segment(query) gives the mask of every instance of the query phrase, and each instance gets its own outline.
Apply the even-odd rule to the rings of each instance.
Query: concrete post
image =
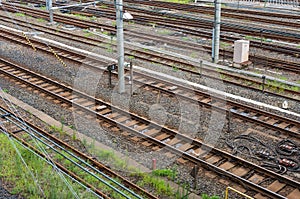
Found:
[[[52,4],[52,0],[46,0],[46,5],[48,12],[49,10],[50,19],[50,23],[53,23],[53,15]]]
[[[118,76],[119,92],[120,94],[125,92],[125,88],[124,69],[124,49],[123,30],[123,9],[122,0],[117,0],[116,8],[117,32],[117,44],[118,62]]]
[[[130,94],[132,97],[133,93],[133,69],[132,60],[130,63]]]
[[[212,61],[213,63],[217,63],[219,58],[219,48],[220,36],[220,32],[221,14],[221,0],[214,0],[215,7],[214,14],[214,23],[213,36],[213,40],[212,45],[213,43],[212,49],[213,47],[212,52],[213,52]]]

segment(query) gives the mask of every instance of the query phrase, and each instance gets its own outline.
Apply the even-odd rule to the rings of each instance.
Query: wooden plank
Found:
[[[279,121],[280,120],[276,120],[272,118],[268,120],[265,122],[272,125]]]
[[[138,121],[134,120],[131,121],[127,123],[124,124],[129,127],[139,123]]]
[[[145,134],[149,136],[155,135],[157,133],[161,131],[159,130],[158,130],[154,128],[155,129],[152,129],[144,133]]]
[[[146,141],[142,143],[144,146],[148,147],[152,145],[152,142],[150,142]]]
[[[299,132],[299,128],[297,126],[294,126],[288,130],[295,133],[298,133]]]
[[[266,188],[274,192],[277,192],[283,188],[286,184],[282,183],[281,183],[277,180],[275,181]]]
[[[248,180],[256,184],[260,183],[264,178],[263,176],[256,174],[255,174],[248,179]]]
[[[138,131],[141,131],[149,127],[147,126],[149,125],[143,124],[139,126],[138,125],[135,129]]]
[[[214,155],[210,157],[211,158],[206,159],[206,162],[213,164],[217,162],[222,159],[222,157]]]
[[[299,199],[300,195],[300,193],[299,189],[295,189],[286,197],[289,199]]]
[[[249,171],[249,169],[243,167],[239,167],[234,169],[233,169],[232,173],[234,173],[236,175],[241,176],[239,177],[246,175]]]
[[[211,102],[211,98],[206,98],[202,100],[201,101],[201,102],[206,103],[207,103]]]
[[[165,139],[166,138],[170,136],[170,135],[166,133],[162,133],[164,134],[161,134],[155,137],[155,139],[160,140],[160,141]]]
[[[184,144],[177,149],[180,149],[178,150],[185,151],[193,147],[195,145],[193,145],[189,143],[186,143]]]
[[[122,122],[123,122],[129,118],[125,116],[123,116],[117,119],[116,120],[116,121],[121,123]]]
[[[109,109],[105,109],[100,112],[98,113],[102,115],[103,115],[108,113],[112,111]]]
[[[182,140],[180,140],[175,137],[176,138],[174,138],[165,144],[173,145],[178,143]]]
[[[197,148],[199,149],[195,149],[193,153],[193,155],[197,157],[202,155],[206,153],[208,151],[201,149],[203,148]]]
[[[264,196],[259,193],[255,195],[254,198],[257,199],[270,199],[266,196]]]
[[[119,116],[120,114],[116,112],[115,112],[111,114],[106,117],[113,119],[112,118]]]
[[[287,127],[289,124],[290,123],[288,123],[283,122],[279,124],[278,127],[283,129]]]
[[[236,165],[228,161],[224,163],[219,166],[219,168],[226,170],[228,170],[234,167]]]

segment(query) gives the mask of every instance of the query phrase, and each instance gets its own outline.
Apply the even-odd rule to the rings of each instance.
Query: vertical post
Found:
[[[53,15],[52,4],[52,0],[46,0],[46,7],[49,12],[50,22],[51,23],[53,23]]]
[[[213,38],[213,47],[212,51],[213,53],[212,61],[213,63],[217,63],[219,58],[219,48],[220,36],[220,32],[221,14],[221,0],[214,0],[215,9],[214,12],[214,21]]]
[[[228,124],[227,129],[227,133],[230,133],[231,129],[231,110],[228,110],[227,118]]]
[[[200,75],[199,75],[201,79],[202,75],[202,70],[203,64],[203,60],[200,60],[200,67],[199,65],[200,69]]]
[[[152,159],[152,170],[156,170],[156,159]]]
[[[133,69],[132,60],[130,63],[130,94],[132,97],[133,93]]]
[[[0,6],[1,4],[1,0],[0,1]]]
[[[112,87],[112,82],[111,78],[112,74],[111,70],[107,71],[109,72],[109,86]]]
[[[116,4],[116,8],[117,32],[117,42],[118,60],[118,76],[119,92],[120,94],[125,92],[125,88],[124,71],[124,50],[123,31],[123,9],[122,0],[117,0]]]
[[[265,82],[266,76],[263,75],[262,78],[263,82],[262,80],[262,92],[264,92]]]

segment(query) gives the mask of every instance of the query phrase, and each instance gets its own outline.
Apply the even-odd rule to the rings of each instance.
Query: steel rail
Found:
[[[222,107],[216,106],[212,104],[203,102],[200,100],[192,98],[194,97],[185,96],[184,94],[176,93],[175,95],[184,99],[191,101],[196,102],[202,105],[210,108],[213,107],[220,111],[226,111],[227,114],[231,114],[242,119],[265,126],[274,130],[279,131],[283,133],[287,136],[291,136],[299,138],[300,136],[299,129],[297,133],[285,128],[281,128],[275,125],[267,123],[263,120],[243,114],[234,111],[240,108],[248,112],[254,112],[262,115],[269,116],[271,115],[273,119],[280,121],[284,121],[299,128],[299,122],[291,119],[274,114],[271,114],[265,111],[259,110],[260,109],[249,107],[251,106],[242,105],[231,100],[226,99],[227,104],[231,105],[231,107],[237,107],[233,110],[227,109]],[[140,83],[138,84],[143,84],[162,91],[171,95],[174,95],[174,93],[165,89],[146,83],[150,80],[157,81],[158,79],[138,72],[134,70],[134,75],[135,77],[141,76],[146,77],[147,81],[138,82],[136,78],[134,81]],[[175,86],[181,89],[186,91],[186,93],[190,93],[191,89],[181,85],[170,82],[166,80],[159,79],[159,83],[160,82],[164,82],[165,84]],[[193,91],[198,95],[208,97],[206,98],[211,98],[210,94],[194,89]],[[89,56],[89,61],[100,62],[96,59],[93,59]],[[213,96],[212,98],[216,100],[223,100],[222,98]],[[71,54],[76,55],[76,53],[67,51]],[[56,47],[60,50],[64,50],[63,49]],[[79,64],[83,62],[77,61]],[[94,69],[98,67],[92,66]],[[39,49],[38,45],[36,48]],[[102,69],[102,71],[106,69]]]
[[[19,127],[20,129],[34,137],[34,138],[65,158],[67,159],[75,165],[105,184],[123,196],[123,197],[128,198],[128,196],[105,181],[94,174],[90,172],[90,169],[102,176],[114,184],[131,194],[137,198],[141,198],[141,197],[120,183],[113,179],[116,178],[120,179],[122,183],[126,184],[127,186],[132,187],[137,190],[148,197],[146,198],[157,198],[148,192],[134,184],[97,161],[93,158],[86,155],[63,141],[57,138],[38,127],[26,121],[24,121],[10,111],[4,108],[5,107],[0,107],[0,111],[4,112],[5,117],[0,115],[1,118],[4,118]],[[84,165],[88,167],[88,169],[85,168],[56,149],[53,147],[56,147],[82,163]],[[50,144],[42,140],[43,139],[49,142]],[[97,169],[98,167],[101,171]]]
[[[273,198],[286,198],[279,194],[254,183],[247,180],[230,172],[217,167],[217,166],[200,159],[184,151],[181,151],[173,146],[167,144],[155,138],[142,133],[138,130],[130,127],[125,124],[111,118],[107,117],[84,106],[71,101],[57,94],[40,87],[41,86],[36,85],[7,72],[4,72],[9,76],[25,84],[61,101],[68,104],[73,107],[80,110],[84,113],[87,113],[95,115],[102,121],[106,121],[123,130],[137,135],[145,139],[149,140],[159,146],[163,147],[168,150],[175,154],[180,155],[185,158],[195,163],[198,163],[211,170],[215,172],[220,173],[228,177],[233,181],[242,182],[249,187],[254,190],[261,193]],[[108,103],[104,103],[104,102],[87,95],[86,95],[79,91],[73,90],[72,92],[78,97],[82,97],[88,100],[90,99],[97,102],[99,104],[105,105],[116,112],[123,115],[127,115],[136,120],[140,121],[148,126],[155,128],[161,129],[161,131],[167,133],[188,143],[190,143],[198,147],[209,149],[211,153],[219,155],[226,159],[234,162],[238,162],[245,167],[249,168],[254,169],[260,173],[281,181],[293,187],[299,187],[300,183],[280,175],[237,157],[223,151],[210,147],[210,146],[199,141],[178,133],[170,129],[161,126],[146,119],[140,117],[132,113],[123,110]],[[59,83],[53,82],[49,78],[47,82],[55,85]],[[71,88],[63,86],[67,91]]]

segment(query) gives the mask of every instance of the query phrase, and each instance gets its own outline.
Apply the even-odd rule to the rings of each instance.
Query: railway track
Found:
[[[136,59],[145,60],[154,63],[162,64],[171,68],[174,68],[175,65],[177,69],[199,76],[199,69],[196,63],[192,64],[188,61],[184,61],[175,57],[171,56],[161,55],[150,51],[138,50],[127,45],[124,50],[128,51],[124,54],[131,57],[133,57]],[[217,71],[204,67],[201,70],[203,77],[206,77],[218,80],[222,80],[223,82],[232,84],[259,91],[263,88],[263,82],[260,80],[244,77],[246,76],[237,75],[224,71]],[[92,46],[99,47],[99,42],[106,45],[110,45],[115,46],[115,45],[101,40],[93,39],[82,36],[77,35],[66,31],[60,30],[57,34],[57,29],[39,25],[34,24],[35,30],[47,33],[50,35],[56,36],[60,38],[64,38],[69,41],[71,40],[77,42],[83,43]],[[283,88],[275,85],[270,87],[272,90],[268,91],[268,83],[264,91],[266,93],[275,95],[289,99],[299,101],[300,99],[297,98],[300,94],[298,91],[287,88]],[[220,73],[221,78],[214,75],[209,75],[210,72],[216,73],[216,72]],[[25,26],[20,23],[17,25],[26,28],[30,28],[26,22]],[[11,20],[7,20],[5,17],[1,16],[3,21],[8,22],[12,22]],[[20,22],[24,23],[25,22],[20,20],[14,19],[13,23]],[[273,92],[274,89],[280,91],[280,93]]]
[[[30,89],[47,96],[55,102],[65,107],[71,108],[78,114],[87,116],[94,115],[96,120],[101,124],[114,128],[114,131],[129,136],[147,146],[157,150],[166,150],[169,156],[180,155],[180,162],[191,162],[194,164],[200,165],[209,170],[231,181],[240,183],[246,187],[245,192],[249,189],[251,194],[256,198],[281,198],[296,199],[299,194],[299,189],[300,183],[266,169],[223,151],[209,146],[196,139],[192,139],[173,130],[159,125],[137,115],[123,110],[110,104],[94,98],[50,79],[39,75],[5,60],[1,59],[0,64],[1,68],[0,72],[2,77],[11,79],[17,83],[22,87]],[[260,184],[260,181],[268,178],[270,184],[264,185]]]
[[[226,98],[226,107],[223,107],[223,103],[218,105],[218,101],[223,101],[222,97],[217,97],[211,96],[211,93],[202,91],[195,89],[191,90],[190,88],[164,80],[155,78],[138,71],[134,71],[134,83],[138,85],[143,85],[148,87],[165,93],[171,96],[176,96],[192,102],[198,103],[203,106],[210,108],[215,107],[221,112],[226,113],[244,120],[264,126],[275,131],[281,132],[287,136],[291,136],[296,138],[300,138],[300,126],[298,121],[294,120],[254,108],[237,103]],[[74,62],[99,70],[102,72],[107,72],[106,66],[110,63],[100,60],[90,57],[85,62],[86,55],[48,44],[51,48],[55,50],[59,56]],[[52,51],[43,43],[34,43],[36,49],[52,54]],[[14,41],[24,41],[24,38],[20,35],[13,34],[8,32],[6,33],[13,35],[10,39]]]
[[[84,185],[84,189],[91,189],[95,198],[131,198],[153,198],[157,199],[158,198],[108,168],[93,158],[81,152],[68,144],[29,122],[19,117],[6,108],[0,106],[0,119],[1,123],[0,127],[0,131],[13,139],[54,167],[59,172],[63,173],[74,181],[78,182]],[[91,184],[91,177],[92,179],[93,184]],[[88,179],[87,176],[91,176]]]
[[[168,27],[178,28],[179,25],[181,31],[186,30],[190,34],[195,34],[198,30],[186,28],[188,26],[191,28],[207,28],[212,29],[213,25],[213,20],[187,17],[175,15],[176,14],[161,13],[154,11],[147,10],[135,7],[132,9],[128,6],[125,5],[123,9],[135,11],[135,16],[134,21],[140,21],[149,23],[150,22],[160,25]],[[295,43],[300,41],[300,35],[286,31],[281,33],[281,30],[273,30],[265,28],[253,27],[253,24],[249,26],[245,25],[241,25],[235,24],[228,22],[221,22],[222,31],[234,32],[241,34],[251,35],[260,37],[262,34],[270,39],[275,39],[279,40],[295,42]],[[249,16],[240,15],[239,17],[249,21]],[[139,12],[150,14],[146,16],[137,13],[137,8]],[[104,3],[108,5],[112,5],[109,1]],[[299,23],[295,23],[294,26],[299,26]],[[91,8],[87,8],[90,10],[96,10]],[[190,23],[185,23],[188,19]],[[157,16],[153,17],[153,15],[161,15]],[[103,15],[103,9],[101,14]],[[260,19],[261,22],[264,19]],[[77,7],[73,9],[78,9]],[[168,18],[164,18],[167,16]]]
[[[298,62],[287,61],[285,60],[267,57],[263,55],[250,55],[249,59],[254,63],[258,65],[262,65],[264,67],[269,67],[276,68],[293,72],[299,73],[299,67]],[[211,51],[211,46],[205,46],[197,44],[194,44],[190,42],[179,41],[179,40],[175,42],[174,39],[170,39],[166,37],[158,39],[157,37],[153,37],[153,35],[146,34],[140,35],[139,33],[132,31],[129,32],[125,31],[125,35],[142,38],[149,39],[159,42],[167,43],[173,46],[178,46],[182,47],[184,45],[189,46],[189,49],[196,49],[197,51],[203,47],[209,54]],[[298,57],[300,51],[297,49],[267,43],[263,44],[260,42],[251,41],[251,46],[253,46],[267,50],[280,52],[282,53],[286,53],[292,56]],[[65,17],[60,17],[64,15],[55,14],[55,18],[56,21],[64,23],[69,24],[83,28],[87,28],[89,23],[89,27],[99,28],[99,24],[92,22],[85,23],[80,20],[73,18],[69,18],[66,22]],[[16,7],[7,5],[7,10],[14,12],[18,12],[31,13],[32,16],[39,17],[46,19],[48,18],[48,14],[39,10],[35,10],[23,7]],[[222,49],[223,53],[226,57],[232,58],[233,51],[231,50]],[[103,28],[107,31],[112,32],[116,32],[113,26],[105,25],[101,28]],[[207,37],[208,33],[206,32],[203,34],[201,34],[201,37]],[[231,42],[235,40],[241,38],[233,38],[233,36],[230,40]],[[228,40],[229,36],[224,36]]]
[[[299,50],[300,49],[287,46],[279,45],[268,42],[258,41],[252,40],[251,42],[251,46],[263,49],[277,52],[287,54],[294,57],[298,57],[299,55]],[[90,16],[95,15],[101,17],[105,16],[105,17],[113,19],[115,14],[113,9],[107,8],[101,8],[101,5],[99,8],[95,9],[89,8],[85,8],[85,11],[76,12],[76,11],[73,13],[79,13],[84,15],[86,13]],[[189,33],[193,35],[193,34],[197,36],[211,39],[211,32],[209,31],[198,30],[200,29],[196,30],[194,30],[191,32],[189,31],[185,33]],[[225,35],[221,35],[221,40],[227,42],[233,43],[236,40],[241,39],[241,37],[237,37],[232,35],[224,34]],[[173,22],[168,22],[163,25],[167,26],[174,23]],[[258,36],[259,37],[263,37],[265,33],[261,32]],[[184,32],[185,28],[181,26],[180,29],[181,32]],[[72,10],[76,10],[81,9],[83,8],[72,8]],[[124,33],[130,35],[132,31],[128,32]],[[183,23],[184,26],[186,26],[186,19]],[[48,18],[48,14],[43,18]],[[162,22],[165,18],[165,17],[161,20]],[[40,3],[44,4],[44,1]],[[105,2],[103,5],[106,6]],[[134,33],[138,34],[137,32]],[[110,31],[112,31],[111,28]],[[235,31],[230,31],[233,32]],[[281,65],[283,64],[282,62]]]

